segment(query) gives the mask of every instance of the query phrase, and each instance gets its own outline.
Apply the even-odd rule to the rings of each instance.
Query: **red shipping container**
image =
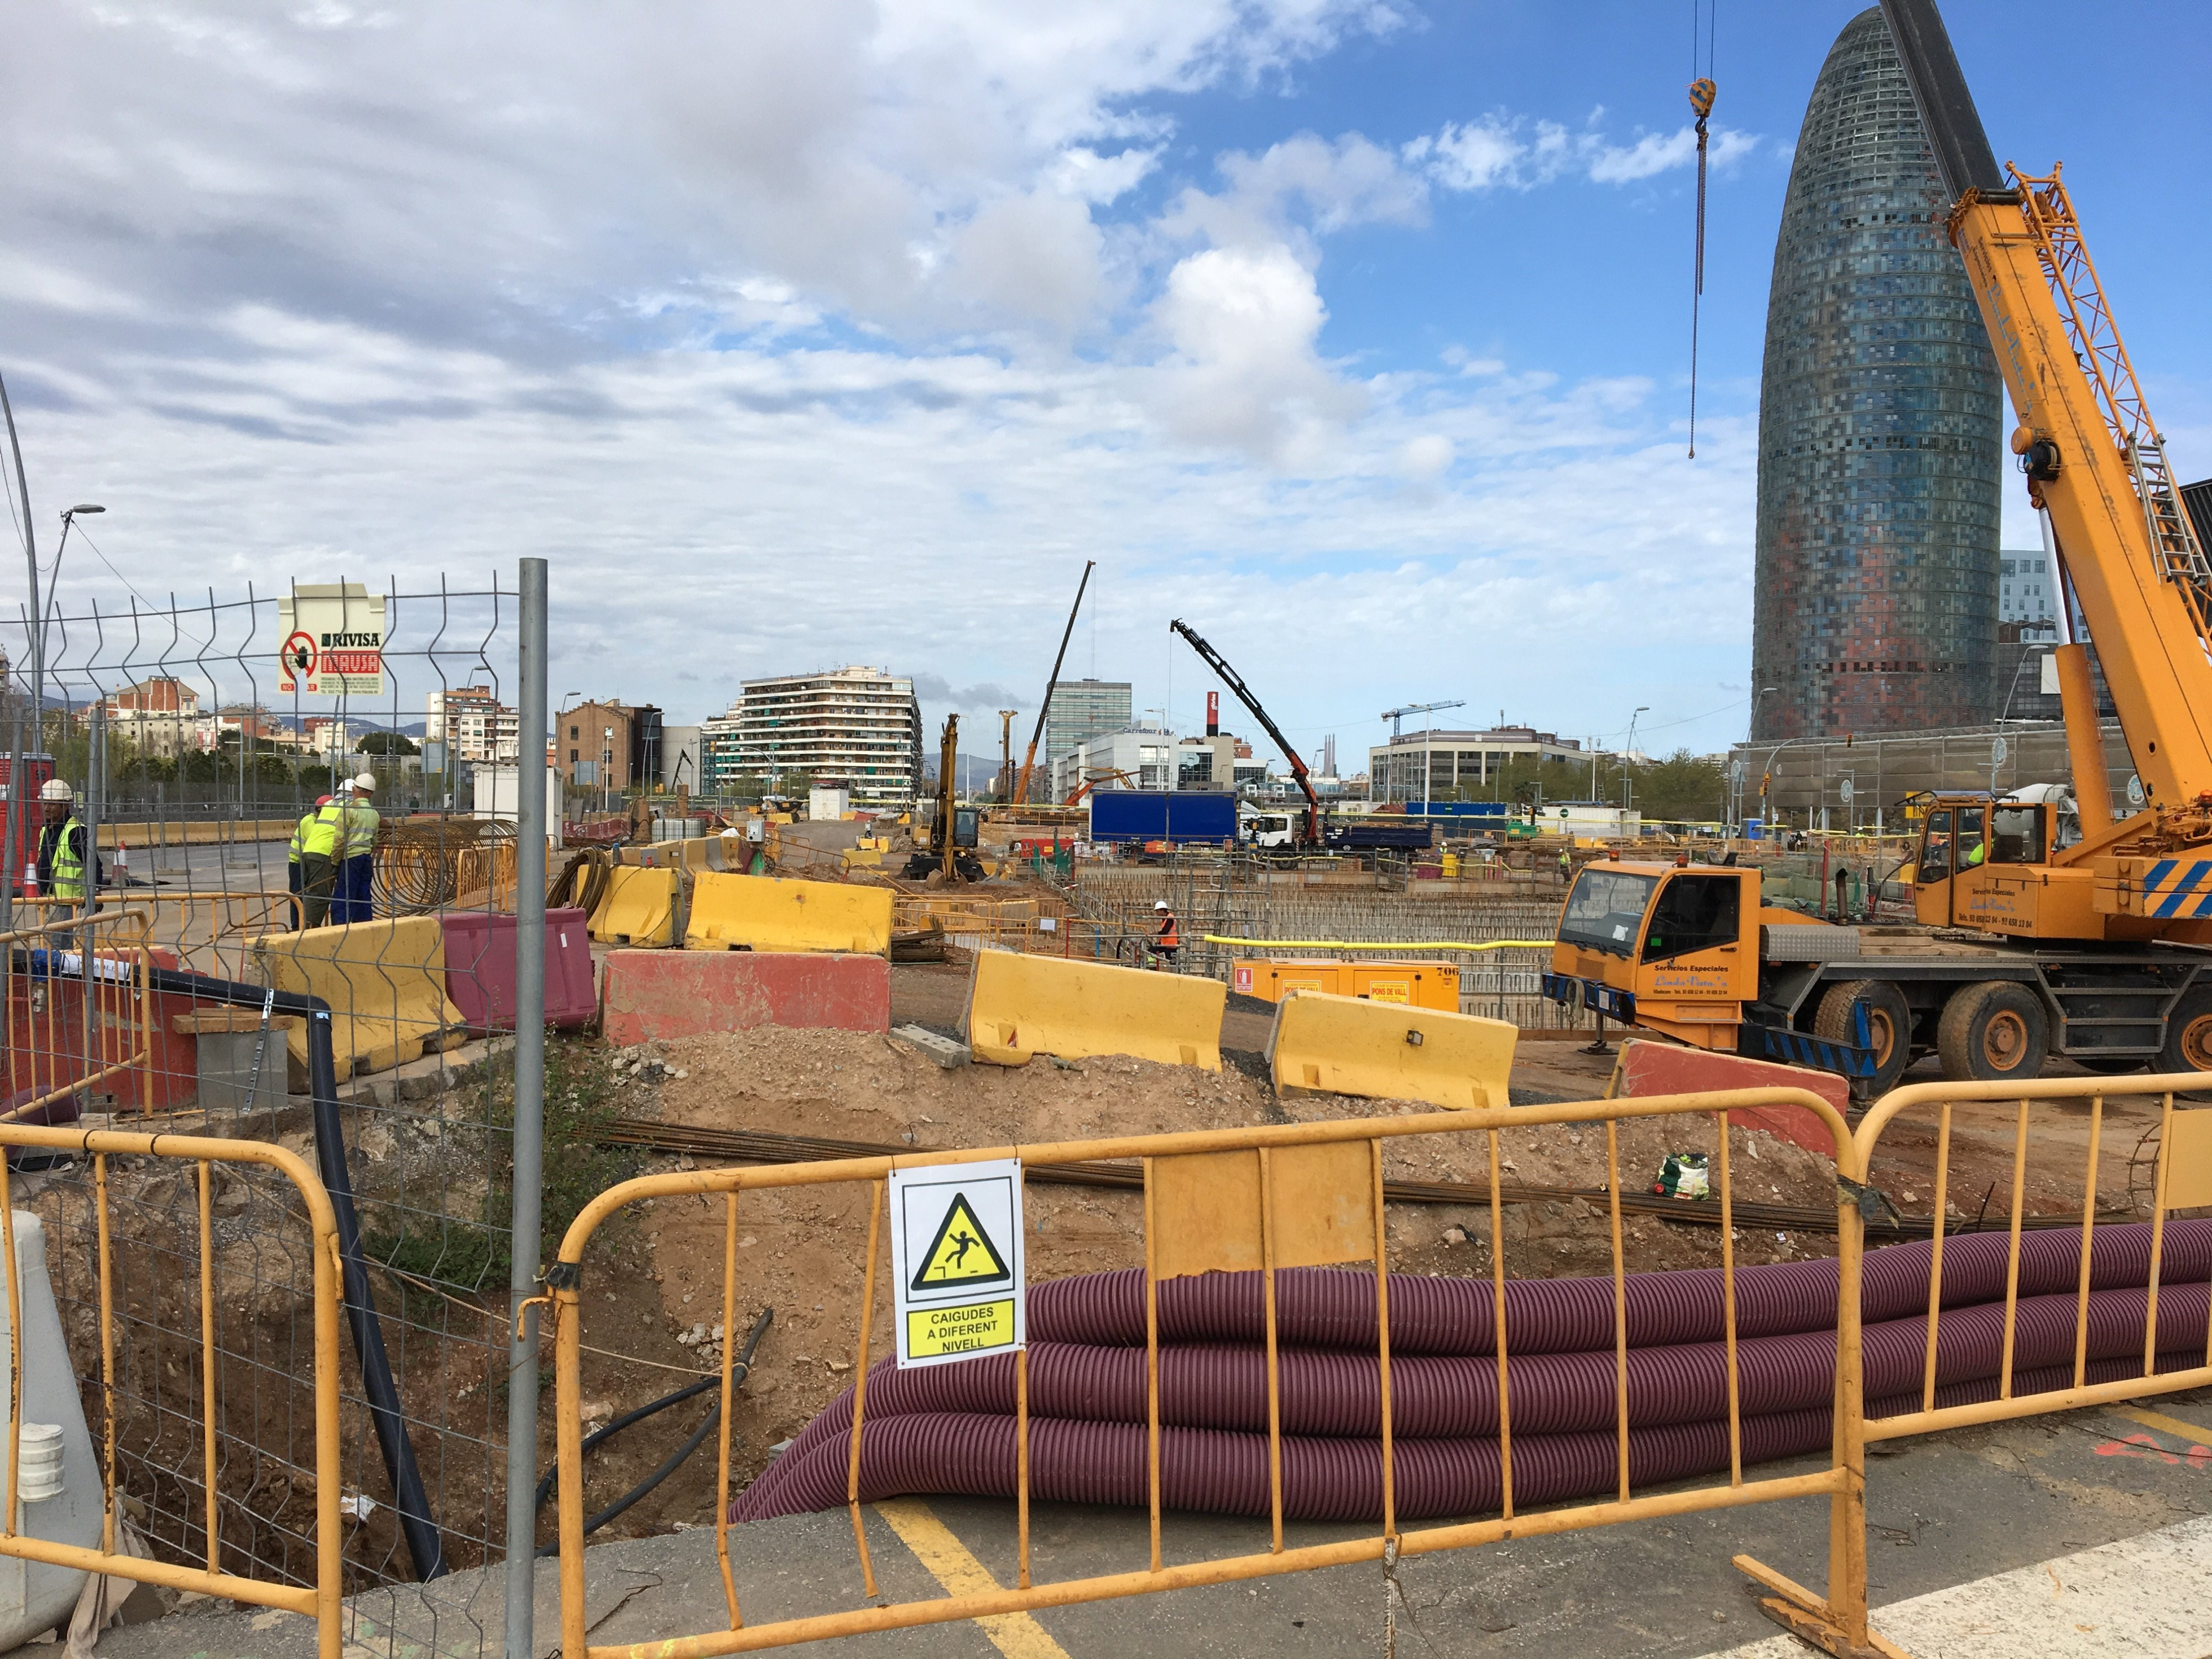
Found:
[[[511,915],[457,911],[442,915],[447,994],[471,1030],[510,1030],[515,1028],[516,985],[515,917]],[[565,1028],[586,1025],[598,1015],[586,910],[558,908],[546,912],[545,1017],[549,1024]]]

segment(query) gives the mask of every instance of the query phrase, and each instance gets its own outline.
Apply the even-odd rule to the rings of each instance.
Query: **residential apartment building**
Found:
[[[1457,790],[1485,791],[1502,771],[1533,758],[1542,763],[1547,779],[1558,766],[1561,790],[1572,787],[1568,763],[1589,760],[1579,741],[1527,727],[1507,726],[1486,731],[1435,731],[1411,732],[1369,750],[1372,799],[1399,803],[1410,799],[1453,798]]]
[[[912,805],[922,771],[922,720],[911,679],[867,665],[745,681],[728,714],[702,723],[702,769],[710,789],[722,779],[748,775],[769,779],[772,787],[785,787],[804,776],[813,787],[846,789],[855,809],[903,809]]]
[[[214,742],[213,728],[201,720],[199,695],[185,683],[170,677],[158,677],[123,688],[84,710],[83,718],[88,721],[95,709],[105,714],[110,742],[126,742],[138,753],[157,757],[172,757],[187,750],[211,748]]]
[[[633,748],[633,711],[626,705],[611,700],[586,702],[559,710],[554,717],[553,764],[570,787],[621,790],[629,781]]]
[[[428,694],[424,742],[448,744],[452,760],[514,764],[519,758],[520,722],[518,711],[501,704],[490,687],[473,686],[438,690]]]

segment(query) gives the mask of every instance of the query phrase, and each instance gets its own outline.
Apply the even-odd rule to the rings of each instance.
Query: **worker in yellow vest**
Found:
[[[37,853],[36,869],[39,891],[58,902],[49,908],[46,921],[64,921],[80,912],[88,914],[97,908],[96,890],[103,876],[94,852],[88,846],[85,828],[76,816],[75,791],[66,781],[56,777],[43,784],[40,793],[44,821]],[[90,892],[88,889],[88,866],[91,871]]]
[[[301,817],[291,837],[288,851],[288,882],[292,898],[290,902],[291,928],[299,932],[304,926],[301,897],[303,884],[303,849],[306,838],[317,812],[329,803],[331,797],[326,794],[319,797],[311,811]]]
[[[344,924],[372,920],[373,851],[380,821],[377,810],[369,802],[377,781],[372,773],[365,771],[347,781],[342,848],[338,853],[341,868],[332,908],[332,920]]]
[[[299,833],[301,870],[300,902],[302,929],[320,928],[328,919],[337,874],[343,828],[344,805],[339,798],[328,798],[302,823]]]

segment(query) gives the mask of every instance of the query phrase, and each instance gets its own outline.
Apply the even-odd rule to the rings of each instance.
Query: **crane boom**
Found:
[[[1075,600],[1073,605],[1048,682],[1047,690],[1012,799],[1012,804],[1026,803],[1038,744],[1048,718],[1050,704],[1091,572],[1095,567],[1095,561],[1086,561]]]
[[[1219,653],[1193,629],[1179,619],[1171,622],[1171,629],[1182,635],[1251,714],[1284,755],[1307,802],[1305,842],[1316,846],[1322,842],[1320,804],[1303,760],[1243,680]]]
[[[2212,577],[2192,532],[2057,168],[2040,179],[1996,163],[1934,0],[1881,0],[1948,193],[1953,198],[1948,222],[2021,425],[2012,436],[2034,501],[2048,512],[2064,579],[2089,627],[2148,804],[2124,825],[2091,826],[2087,840],[2052,862],[2079,862],[2125,839],[2203,840],[2205,806],[2212,804],[2212,658],[2207,657]],[[2064,713],[2078,754],[2080,726],[2094,733],[2095,710],[2070,702]],[[2194,830],[2173,819],[2194,815]]]

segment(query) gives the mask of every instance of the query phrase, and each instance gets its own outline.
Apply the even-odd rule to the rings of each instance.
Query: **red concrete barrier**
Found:
[[[684,952],[619,950],[606,953],[603,965],[603,1032],[610,1042],[623,1045],[722,1030],[770,1027],[888,1032],[890,1013],[889,962],[884,957],[755,952]]]
[[[447,967],[447,993],[472,1031],[512,1031],[515,1024],[517,957],[514,915],[477,912],[451,912],[441,916]],[[550,908],[546,913],[544,994],[547,1023],[564,1029],[588,1024],[598,1011],[586,911],[574,908]]]
[[[1622,1044],[1615,1095],[1628,1097],[1644,1097],[1710,1091],[1780,1086],[1800,1087],[1830,1103],[1841,1114],[1849,1106],[1849,1083],[1838,1075],[1722,1052],[1713,1052],[1645,1040],[1630,1040]],[[1834,1143],[1828,1128],[1813,1111],[1787,1105],[1731,1110],[1730,1121],[1763,1129],[1823,1156],[1833,1157]]]

